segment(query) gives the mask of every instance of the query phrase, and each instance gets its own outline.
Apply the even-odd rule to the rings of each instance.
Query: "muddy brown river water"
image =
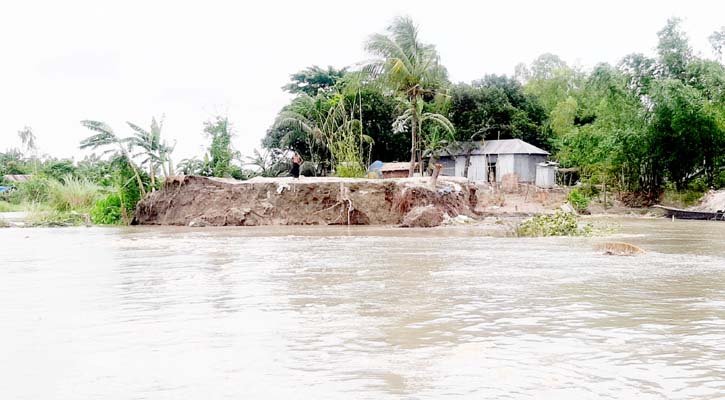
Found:
[[[521,238],[490,237],[479,227],[414,230],[366,227],[185,228],[163,227],[42,229],[0,228],[0,399],[399,399],[458,398],[535,399],[725,399],[725,223],[616,218],[621,229],[614,238]],[[620,239],[643,247],[648,253],[635,257],[604,256],[593,250],[594,243]]]

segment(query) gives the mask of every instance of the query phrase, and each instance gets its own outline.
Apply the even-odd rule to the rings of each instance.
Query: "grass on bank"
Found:
[[[101,197],[103,192],[100,187],[84,179],[80,179],[68,176],[62,182],[43,178],[34,179],[19,187],[15,200],[20,202],[16,204],[8,203],[6,208],[19,211],[28,211],[28,216],[26,222],[28,226],[67,226],[86,225],[90,224],[90,210]]]
[[[9,212],[19,212],[26,211],[29,207],[30,206],[24,203],[16,204],[15,204],[5,201],[0,200],[0,213]]]

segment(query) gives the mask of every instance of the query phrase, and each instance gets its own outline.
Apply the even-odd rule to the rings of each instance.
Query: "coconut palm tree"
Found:
[[[331,166],[335,168],[337,173],[346,176],[364,175],[366,166],[365,153],[373,144],[373,139],[363,133],[363,126],[361,120],[355,118],[356,111],[359,111],[359,106],[353,102],[352,107],[348,108],[342,95],[336,94],[328,103],[328,108],[322,107],[319,101],[303,94],[300,99],[305,100],[309,106],[307,112],[310,116],[290,110],[280,113],[275,125],[279,127],[291,127],[300,130],[305,133],[308,147],[312,150],[317,143],[323,145],[330,155]]]
[[[80,149],[90,148],[94,149],[101,147],[114,145],[120,153],[127,161],[132,169],[138,185],[142,197],[145,197],[146,191],[137,168],[130,155],[128,150],[125,145],[128,140],[119,137],[113,132],[112,128],[103,122],[91,120],[84,120],[80,123],[85,127],[97,133],[81,141]]]
[[[424,117],[423,113],[424,97],[432,97],[439,93],[439,89],[447,82],[447,72],[440,62],[435,46],[420,42],[418,29],[410,17],[397,17],[387,29],[387,34],[375,34],[370,37],[365,46],[367,51],[377,58],[366,65],[363,70],[384,86],[393,91],[400,97],[405,110],[401,116],[402,120],[409,124],[411,129],[411,160],[409,176],[412,176],[417,153],[420,162],[422,157],[420,133],[424,119],[441,124],[445,130],[453,129],[452,125],[443,115],[430,113]]]

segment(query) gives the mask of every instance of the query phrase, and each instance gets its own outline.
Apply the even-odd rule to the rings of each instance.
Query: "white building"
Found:
[[[467,143],[453,147],[457,150],[449,150],[441,155],[439,162],[443,165],[442,175],[463,177],[467,160],[470,154],[467,176],[470,180],[479,181],[492,181],[501,182],[504,175],[515,173],[519,176],[519,182],[533,183],[536,179],[537,163],[545,162],[549,153],[544,150],[518,139],[509,139],[505,140],[485,140],[483,144]],[[468,149],[472,149],[469,154]]]

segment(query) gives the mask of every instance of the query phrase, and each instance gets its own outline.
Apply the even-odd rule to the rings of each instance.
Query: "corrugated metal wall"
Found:
[[[536,165],[540,162],[546,161],[546,156],[543,155],[506,154],[492,155],[487,157],[483,155],[472,155],[468,172],[469,180],[486,181],[488,163],[495,163],[496,171],[496,181],[501,182],[503,176],[510,173],[515,173],[519,175],[519,181],[533,183],[536,178]],[[439,162],[444,165],[442,171],[442,175],[463,177],[465,166],[466,156],[459,156],[455,158],[446,156],[440,158]]]
[[[456,166],[455,160],[451,157],[441,157],[438,162],[439,163],[443,165],[443,166],[441,170],[441,175],[446,176],[456,176],[455,171],[455,164]]]
[[[502,154],[498,156],[496,167],[496,182],[502,182],[502,177],[508,174],[516,172],[515,170],[514,155],[510,154]]]

